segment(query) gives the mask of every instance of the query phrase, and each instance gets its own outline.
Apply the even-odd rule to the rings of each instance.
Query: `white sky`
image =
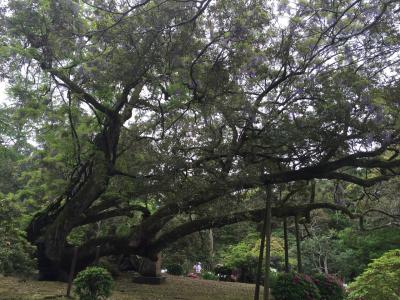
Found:
[[[4,82],[0,82],[0,105],[5,104],[6,102],[5,84]]]

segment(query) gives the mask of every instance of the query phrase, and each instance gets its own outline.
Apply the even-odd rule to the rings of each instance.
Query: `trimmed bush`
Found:
[[[184,271],[182,266],[179,264],[171,264],[166,266],[165,266],[167,270],[168,274],[180,276],[183,275]]]
[[[345,295],[345,291],[344,289],[343,282],[335,276],[331,275],[323,274],[318,274],[314,276],[313,275],[313,280],[316,285],[318,288],[321,296],[321,300],[343,300]]]
[[[347,299],[352,300],[389,300],[400,299],[400,249],[397,249],[386,252],[382,257],[375,259],[361,275],[356,278],[354,282],[349,285],[349,294]]]
[[[318,288],[311,277],[305,274],[291,273],[278,273],[275,283],[272,287],[272,294],[275,300],[300,300],[298,299],[307,300],[320,300],[321,298]]]
[[[217,281],[219,279],[218,275],[215,274],[211,272],[205,272],[202,274],[202,278],[206,280],[213,280]]]
[[[76,294],[78,294],[80,300],[94,300],[107,299],[111,295],[112,291],[113,283],[113,279],[110,273],[105,269],[101,267],[89,267],[79,273],[78,274],[74,281],[75,289]]]

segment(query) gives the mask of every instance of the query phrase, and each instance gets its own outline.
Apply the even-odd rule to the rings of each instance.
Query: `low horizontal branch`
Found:
[[[245,221],[251,221],[258,222],[262,220],[265,213],[265,209],[256,209],[258,210],[243,211],[221,216],[216,216],[198,219],[183,224],[163,234],[159,237],[149,246],[152,250],[157,252],[164,248],[169,244],[175,241],[179,238],[197,231],[212,228],[221,227],[227,225]],[[272,209],[272,216],[275,217],[306,216],[310,211],[318,209],[328,209],[338,211],[340,211],[353,219],[361,217],[359,214],[355,214],[345,207],[330,203],[312,203],[298,206],[274,207]]]
[[[83,225],[92,223],[116,217],[124,216],[131,217],[133,216],[133,212],[137,211],[142,212],[144,218],[148,217],[150,215],[150,211],[145,207],[138,205],[131,205],[131,206],[112,209],[97,213],[98,214],[90,214],[85,217],[80,223],[80,225]]]

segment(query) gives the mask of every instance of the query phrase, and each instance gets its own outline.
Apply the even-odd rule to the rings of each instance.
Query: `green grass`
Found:
[[[116,300],[207,300],[211,299],[216,300],[249,300],[253,299],[254,285],[241,283],[237,283],[213,281],[174,276],[168,276],[166,283],[159,285],[154,285],[136,284],[132,282],[129,276],[126,275],[119,278],[116,283],[112,297],[109,299]],[[68,299],[62,296],[66,294],[66,284],[59,282],[22,281],[14,277],[0,277],[0,299],[15,300],[19,300]]]

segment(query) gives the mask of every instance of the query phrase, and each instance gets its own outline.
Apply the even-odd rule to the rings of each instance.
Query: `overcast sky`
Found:
[[[5,88],[5,84],[4,82],[0,82],[0,104],[2,104],[6,102],[5,99],[6,101]]]

